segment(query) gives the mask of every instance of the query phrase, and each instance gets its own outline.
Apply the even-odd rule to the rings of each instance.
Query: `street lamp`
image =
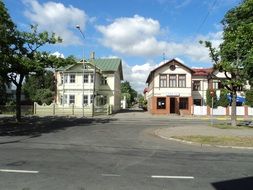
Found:
[[[83,74],[82,89],[82,115],[84,118],[84,68],[85,70],[84,61],[85,61],[84,58],[85,57],[84,52],[84,44],[82,48],[83,53],[82,57],[83,67]],[[80,32],[83,38],[84,41],[85,39],[85,38],[84,34],[81,29],[80,26],[81,25],[76,25],[76,27]]]

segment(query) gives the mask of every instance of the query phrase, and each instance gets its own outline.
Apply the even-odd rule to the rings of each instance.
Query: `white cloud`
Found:
[[[73,32],[77,24],[81,26],[82,29],[84,29],[85,25],[89,18],[84,11],[74,7],[72,5],[66,6],[63,4],[50,1],[41,4],[36,0],[22,0],[26,6],[25,16],[34,24],[38,24],[40,29],[50,31],[48,32],[53,32],[60,36],[63,40],[63,45],[76,44],[80,44],[81,40]]]
[[[61,53],[57,51],[51,54],[57,57],[64,58],[64,54]]]
[[[141,65],[136,65],[132,66],[128,65],[123,59],[123,69],[124,81],[129,81],[133,89],[134,89],[139,93],[143,93],[143,91],[146,85],[146,80],[150,72],[150,71],[159,66],[159,65],[151,61],[145,63]]]
[[[158,39],[165,29],[160,28],[160,22],[151,18],[145,18],[138,15],[134,15],[133,17],[124,17],[115,19],[111,24],[107,25],[102,25],[96,26],[97,29],[102,35],[101,43],[105,46],[112,49],[113,51],[118,52],[125,55],[138,56],[144,56],[149,57],[162,55],[162,53],[165,53],[171,57],[177,57],[186,56],[190,58],[195,61],[204,61],[209,62],[210,60],[207,49],[199,44],[199,40],[211,40],[216,47],[221,41],[221,32],[207,34],[206,36],[197,36],[190,40],[182,40],[182,42],[173,42],[173,40],[169,41],[162,40],[158,40]]]

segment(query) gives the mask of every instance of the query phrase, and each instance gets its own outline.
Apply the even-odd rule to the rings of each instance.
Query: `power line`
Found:
[[[202,22],[199,26],[196,32],[197,33],[198,33],[206,21],[209,16],[211,12],[215,6],[217,2],[217,0],[214,0],[214,1],[211,7],[205,16]]]

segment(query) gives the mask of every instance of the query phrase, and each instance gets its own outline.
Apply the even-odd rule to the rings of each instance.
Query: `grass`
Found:
[[[175,136],[171,138],[173,138],[188,141],[203,144],[215,145],[228,146],[234,146],[249,147],[253,147],[253,137],[243,137],[219,136],[207,136],[197,135],[195,136]]]
[[[248,126],[244,125],[237,126],[235,127],[228,123],[225,123],[221,124],[214,124],[213,126],[209,125],[212,127],[218,128],[221,129],[253,129],[253,127]]]

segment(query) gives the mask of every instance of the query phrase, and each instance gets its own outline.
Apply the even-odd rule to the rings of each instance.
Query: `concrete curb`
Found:
[[[219,145],[203,144],[190,141],[183,140],[170,137],[165,136],[158,134],[158,131],[161,129],[156,129],[155,131],[155,135],[163,139],[177,142],[181,143],[186,144],[204,147],[209,147],[224,148],[242,149],[245,150],[253,150],[253,147],[249,147],[233,146],[229,146]]]

